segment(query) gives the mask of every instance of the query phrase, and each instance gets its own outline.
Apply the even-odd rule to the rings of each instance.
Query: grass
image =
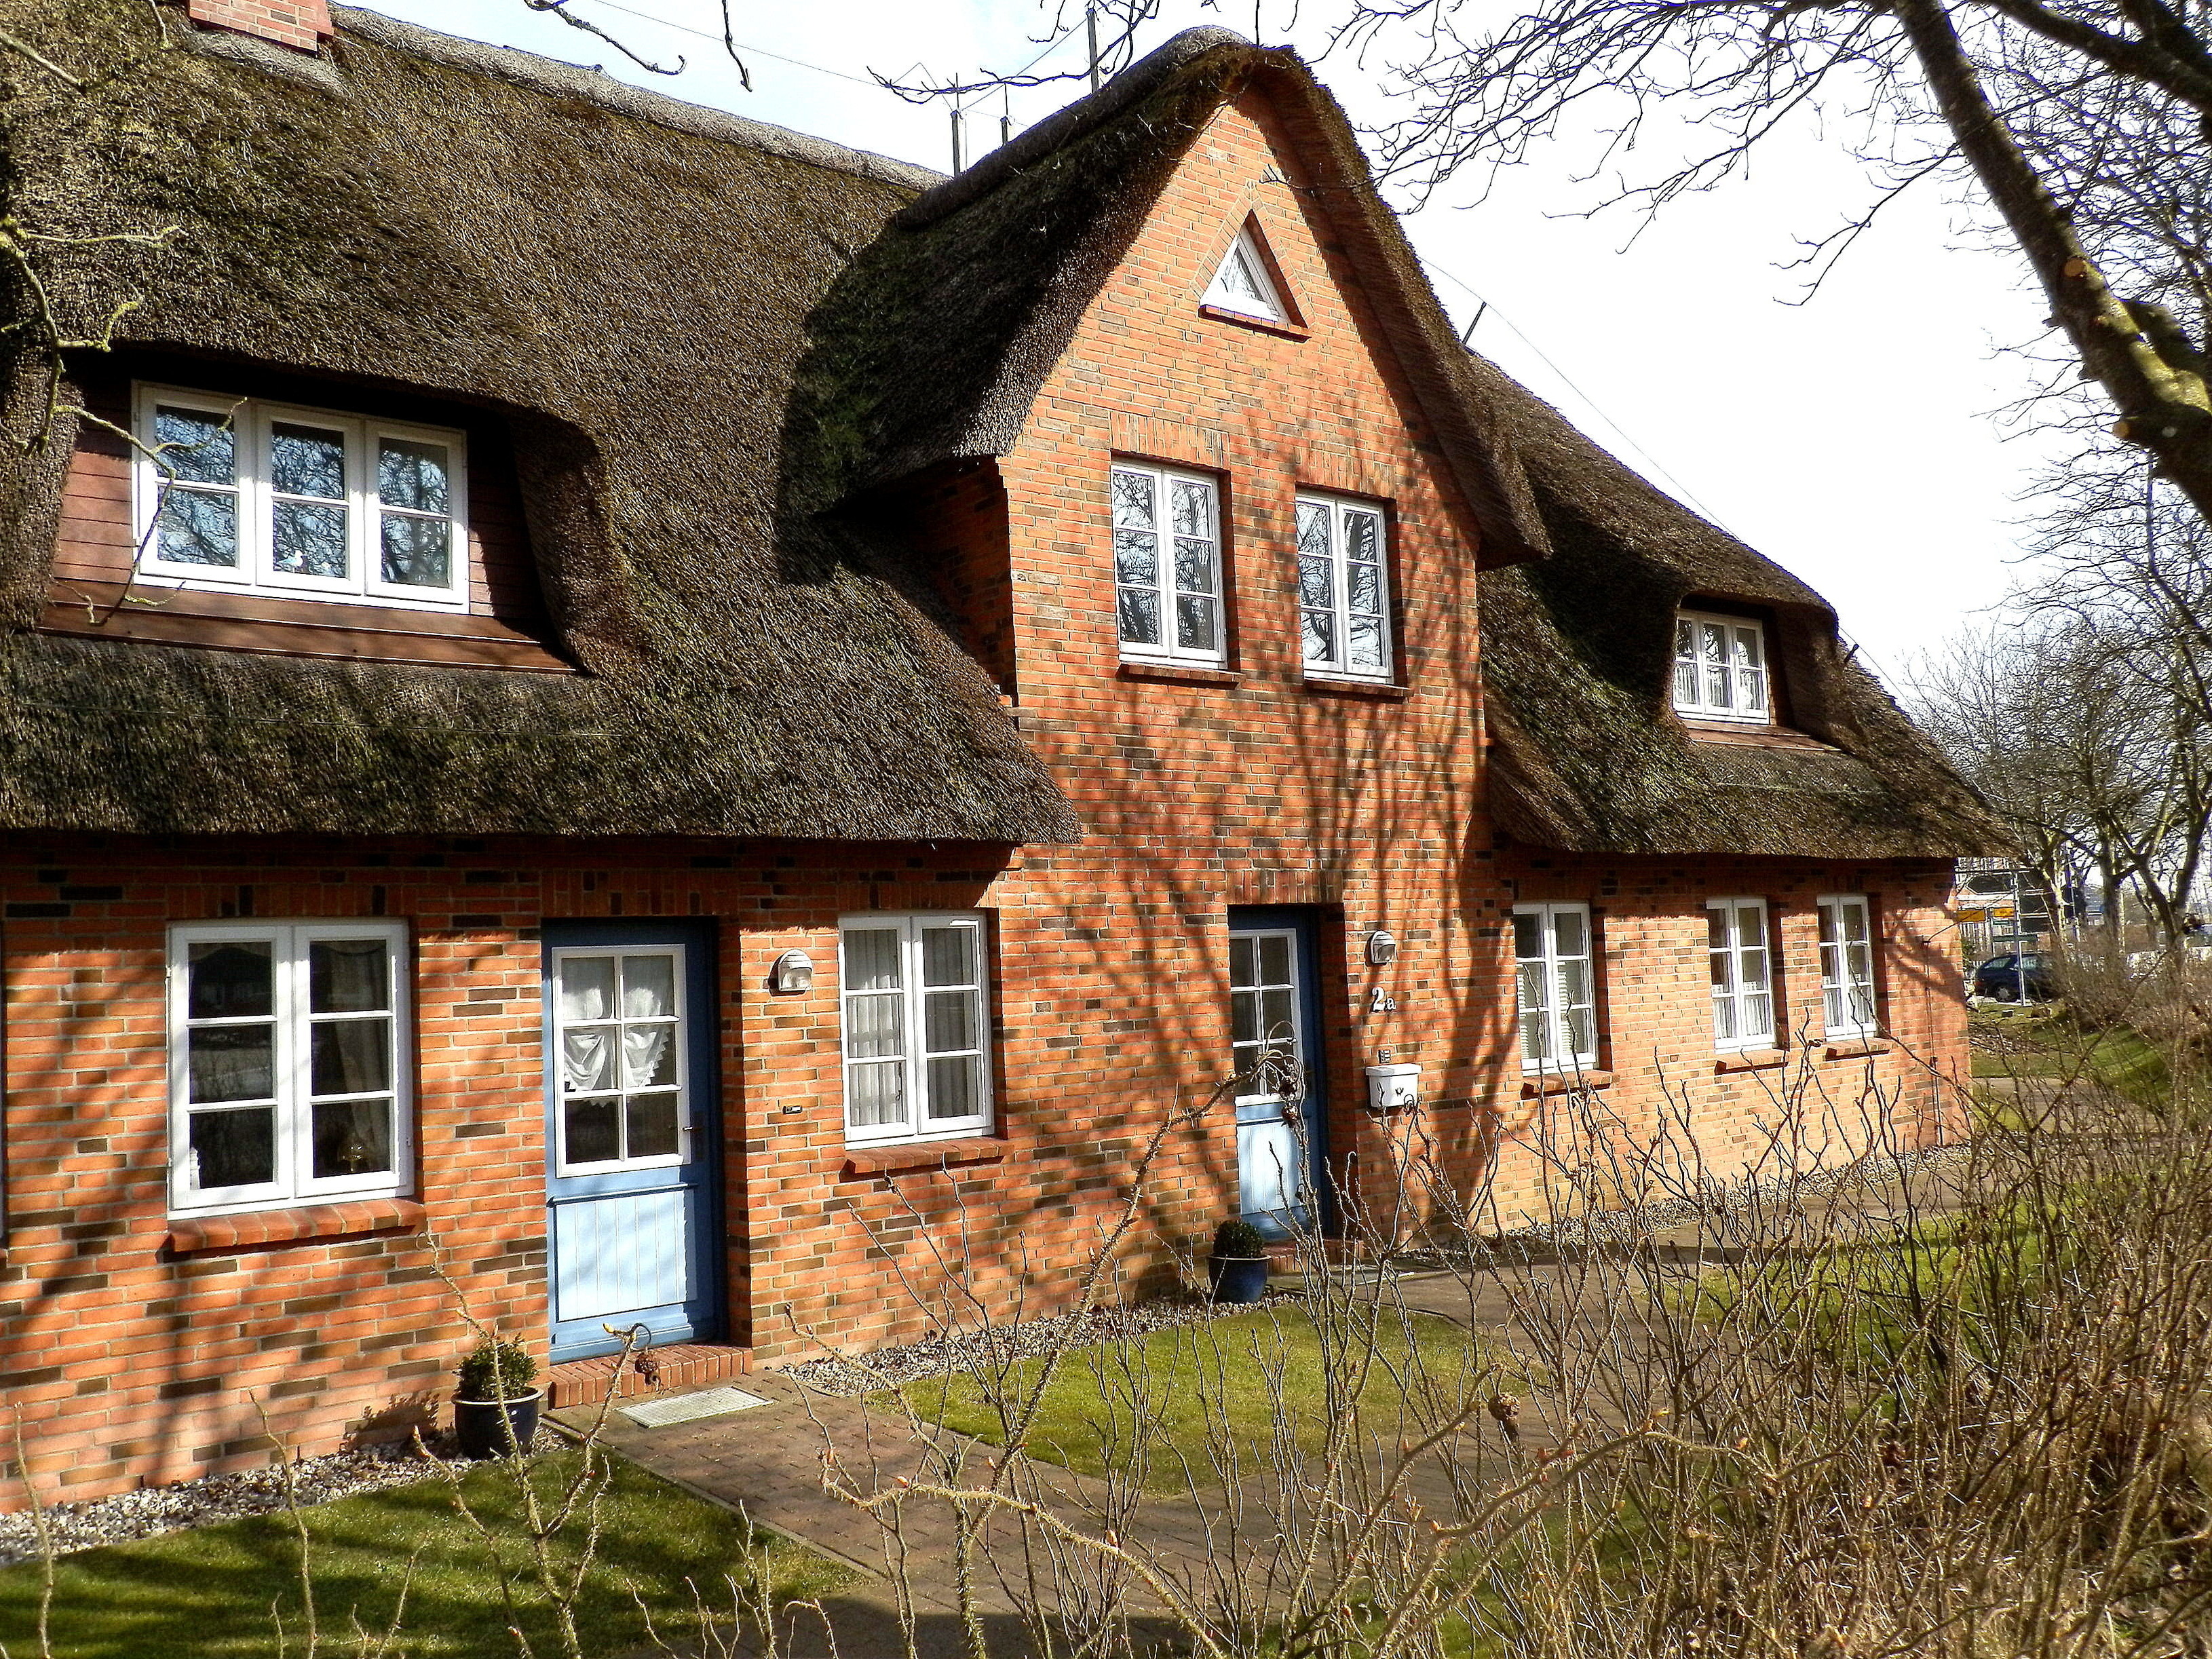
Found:
[[[52,1622],[55,1659],[268,1659],[303,1651],[297,1542],[290,1516],[281,1514],[223,1523],[58,1558]],[[410,1659],[459,1659],[518,1652],[488,1548],[455,1513],[446,1483],[433,1479],[307,1509],[317,1609],[326,1646],[350,1653],[351,1615],[374,1632],[390,1618],[412,1560],[401,1652]],[[751,1534],[736,1516],[620,1462],[605,1501],[597,1560],[578,1613],[586,1651],[613,1654],[644,1644],[647,1628],[629,1591],[635,1584],[665,1634],[689,1635],[696,1626],[687,1577],[698,1583],[710,1609],[730,1605],[723,1577],[766,1572],[781,1595],[810,1596],[841,1583],[844,1571],[765,1534]],[[33,1654],[41,1569],[34,1562],[0,1571],[0,1641],[16,1659]],[[515,1538],[507,1553],[511,1571],[522,1575],[527,1558],[512,1479],[498,1466],[479,1466],[465,1477],[467,1492],[488,1523]],[[520,1626],[539,1655],[557,1652],[549,1608],[531,1584],[514,1584]],[[560,1452],[544,1458],[535,1478],[548,1493],[574,1470],[578,1453]]]
[[[1026,1443],[1030,1455],[1091,1475],[1133,1468],[1149,1491],[1188,1491],[1187,1467],[1203,1474],[1226,1449],[1243,1462],[1319,1449],[1338,1408],[1353,1402],[1362,1430],[1395,1441],[1404,1424],[1437,1421],[1471,1395],[1526,1386],[1488,1364],[1463,1327],[1437,1316],[1370,1309],[1376,1363],[1353,1376],[1363,1341],[1316,1324],[1303,1310],[1269,1310],[1150,1333],[1141,1339],[1080,1350],[1066,1356],[1050,1382]],[[1003,1383],[1004,1415],[987,1380],[968,1373],[911,1382],[901,1392],[922,1419],[999,1446],[1006,1443],[1006,1419],[1036,1392],[1043,1362],[1031,1358],[1010,1368]]]
[[[1997,1054],[1977,1047],[1970,1056],[1973,1078],[2028,1078],[2084,1079],[2112,1089],[2138,1103],[2148,1103],[2168,1091],[2172,1081],[2165,1056],[2157,1045],[2134,1030],[2124,1029],[2090,1032],[2063,1018],[1975,1014],[1969,1022],[1974,1031],[2002,1030],[2012,1043],[2032,1052]]]

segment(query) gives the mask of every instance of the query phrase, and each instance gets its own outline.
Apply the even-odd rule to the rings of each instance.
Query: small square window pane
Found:
[[[1299,590],[1301,603],[1306,606],[1326,610],[1334,605],[1335,595],[1333,562],[1327,558],[1304,556],[1299,561]]]
[[[155,414],[154,439],[161,470],[171,477],[186,482],[229,485],[236,482],[235,434],[227,415],[159,405]]]
[[[1332,665],[1336,659],[1334,617],[1330,612],[1309,609],[1302,612],[1304,659],[1307,664]]]
[[[277,494],[340,500],[345,496],[344,436],[342,433],[278,421],[270,426],[270,484]]]
[[[1257,957],[1254,940],[1249,935],[1235,935],[1231,939],[1231,982],[1233,987],[1250,987],[1256,983]]]
[[[1232,992],[1231,1005],[1232,1024],[1232,1044],[1244,1045],[1258,1042],[1261,1035],[1259,1023],[1260,1016],[1256,994],[1249,991]]]
[[[1772,1022],[1771,994],[1763,990],[1747,993],[1743,999],[1744,1010],[1742,1028],[1739,1035],[1746,1037],[1771,1034]]]
[[[1209,598],[1186,595],[1178,595],[1176,601],[1177,644],[1182,649],[1211,652],[1218,648],[1215,609],[1216,602]]]
[[[630,1158],[675,1156],[680,1150],[678,1101],[676,1093],[670,1091],[635,1096],[626,1102],[628,1138],[625,1155]]]
[[[1212,543],[1179,538],[1176,544],[1176,585],[1182,592],[1211,596],[1217,587],[1215,550]]]
[[[1347,608],[1356,615],[1379,616],[1382,609],[1380,574],[1378,566],[1353,564],[1347,568],[1348,588]]]
[[[1558,965],[1559,1006],[1569,1009],[1589,1005],[1591,1000],[1590,993],[1589,964],[1583,958],[1560,962]]]
[[[1122,588],[1116,596],[1120,639],[1129,643],[1155,645],[1161,643],[1158,593],[1147,589]]]
[[[1696,641],[1693,625],[1687,619],[1678,618],[1676,623],[1674,653],[1678,659],[1694,659],[1696,650]]]
[[[1378,515],[1365,511],[1347,511],[1344,516],[1347,559],[1356,562],[1379,563],[1381,551],[1380,521]]]
[[[196,1103],[271,1098],[274,1093],[273,1024],[201,1028],[190,1030],[187,1045],[188,1098]]]
[[[1579,909],[1564,909],[1553,913],[1553,921],[1558,953],[1564,957],[1579,957],[1587,954],[1586,917]]]
[[[1260,993],[1261,1040],[1279,1047],[1294,1047],[1297,1040],[1291,994],[1286,989],[1269,989]]]
[[[1702,623],[1698,629],[1701,654],[1705,661],[1711,664],[1725,663],[1729,659],[1726,629],[1717,623]]]
[[[933,1058],[927,1062],[928,1117],[933,1120],[965,1119],[979,1115],[981,1109],[981,1056]]]
[[[1302,556],[1328,558],[1331,550],[1330,512],[1325,505],[1310,502],[1299,502],[1296,510],[1298,549]]]
[[[1677,663],[1674,681],[1674,700],[1678,706],[1694,706],[1698,702],[1699,672],[1694,662]]]
[[[273,1109],[191,1114],[188,1133],[191,1185],[202,1191],[267,1184],[275,1179],[275,1113]]]
[[[558,1012],[563,1024],[608,1018],[614,1012],[616,965],[612,957],[592,957],[564,958],[558,969]]]
[[[676,1005],[675,959],[672,954],[658,953],[623,957],[622,965],[623,993],[622,1015],[626,1018],[653,1018],[673,1017]]]
[[[1171,527],[1176,535],[1211,538],[1213,533],[1212,489],[1202,483],[1178,479],[1171,483]]]
[[[446,520],[410,517],[388,514],[382,516],[380,529],[380,579],[386,583],[444,589],[451,586],[450,525]]]
[[[1818,906],[1819,935],[1821,944],[1825,945],[1836,942],[1838,906],[1824,903]]]
[[[1113,523],[1119,527],[1156,529],[1153,480],[1149,475],[1117,470],[1112,476]]]
[[[1543,917],[1531,914],[1516,914],[1513,918],[1516,957],[1524,959],[1541,957],[1543,952]]]
[[[386,437],[379,440],[378,483],[380,500],[386,505],[430,514],[445,514],[451,511],[447,447],[442,444]]]
[[[266,1017],[273,1012],[273,959],[271,945],[264,941],[196,943],[189,946],[187,1016],[193,1020]]]
[[[1705,701],[1708,706],[1718,709],[1727,709],[1734,707],[1731,688],[1731,672],[1726,665],[1712,665],[1708,666],[1706,672],[1707,684]]]
[[[1594,1018],[1593,1010],[1585,1006],[1567,1009],[1564,1014],[1567,1037],[1574,1056],[1587,1056],[1594,1054],[1595,1050]]]
[[[922,930],[923,982],[926,987],[972,986],[979,982],[975,964],[976,928],[966,926],[950,927],[926,927]]]
[[[1257,939],[1261,983],[1272,986],[1288,984],[1291,979],[1291,940],[1280,935],[1261,935]]]
[[[385,1011],[389,1007],[390,979],[387,942],[380,939],[312,940],[309,945],[310,1008],[315,1014]]]
[[[392,1101],[388,1099],[317,1103],[313,1109],[312,1166],[313,1179],[328,1180],[391,1172],[393,1167]]]
[[[237,501],[234,495],[211,494],[171,484],[163,489],[156,521],[155,556],[167,562],[234,568],[239,563]]]
[[[1548,1018],[1540,1008],[1526,1008],[1520,1019],[1522,1053],[1525,1062],[1540,1062],[1548,1059]]]
[[[379,1018],[318,1021],[313,1024],[311,1042],[311,1092],[317,1096],[360,1094],[385,1091],[391,1087],[391,1030],[389,1018]]]
[[[1158,586],[1158,538],[1148,531],[1116,530],[1114,536],[1116,579],[1120,583],[1141,588]]]
[[[347,577],[349,568],[347,542],[346,509],[343,507],[280,501],[271,506],[272,560],[276,570],[283,574],[337,580]]]
[[[562,1064],[564,1091],[572,1093],[598,1093],[615,1087],[615,1057],[618,1026],[603,1026],[568,1030],[562,1033]]]
[[[1349,619],[1347,662],[1351,667],[1365,670],[1379,669],[1384,665],[1383,635],[1380,617],[1354,616]]]
[[[1764,945],[1765,937],[1764,904],[1753,903],[1739,907],[1737,925],[1740,940],[1746,946]]]
[[[1723,997],[1716,999],[1713,1005],[1716,1040],[1723,1042],[1735,1040],[1737,1034],[1735,1003],[1732,998]]]
[[[563,1104],[566,1161],[573,1164],[612,1162],[620,1158],[621,1102],[616,1097],[604,1097],[567,1100]]]
[[[904,1000],[900,994],[862,994],[848,999],[846,1024],[846,1048],[848,1058],[873,1059],[896,1056],[904,1053]]]
[[[843,975],[847,991],[876,991],[897,989],[903,984],[900,955],[901,935],[896,929],[859,928],[844,933]]]
[[[975,993],[963,990],[927,994],[924,1015],[926,1054],[937,1054],[975,1049],[980,1046]]]
[[[1709,937],[1711,948],[1716,951],[1724,950],[1729,945],[1728,912],[1723,907],[1708,908]]]
[[[854,1127],[871,1127],[903,1123],[906,1120],[904,1097],[905,1066],[897,1064],[854,1065],[848,1067],[848,1122]]]
[[[1757,669],[1763,665],[1763,645],[1761,630],[1757,628],[1740,628],[1735,630],[1739,665],[1746,668]]]
[[[642,1090],[671,1086],[676,1083],[678,1054],[673,1021],[623,1027],[622,1036],[623,1087],[626,1090]]]
[[[1544,966],[1540,960],[1519,963],[1516,975],[1518,1006],[1523,1012],[1547,1008],[1549,986]]]

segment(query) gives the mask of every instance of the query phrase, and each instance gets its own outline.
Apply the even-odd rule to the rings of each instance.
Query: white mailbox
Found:
[[[1366,1067],[1370,1110],[1378,1115],[1411,1110],[1419,1104],[1421,1066],[1417,1063],[1404,1062],[1371,1065]]]

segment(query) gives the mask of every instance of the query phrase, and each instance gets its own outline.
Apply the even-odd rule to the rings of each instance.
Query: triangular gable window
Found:
[[[1201,301],[1201,304],[1274,323],[1287,323],[1291,319],[1252,231],[1249,227],[1238,232]]]

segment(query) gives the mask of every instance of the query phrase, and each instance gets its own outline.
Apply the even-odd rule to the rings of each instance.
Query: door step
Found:
[[[675,1344],[649,1350],[651,1360],[658,1366],[658,1388],[650,1388],[637,1374],[634,1363],[623,1363],[621,1355],[607,1355],[556,1364],[547,1369],[547,1407],[555,1410],[599,1403],[612,1394],[617,1399],[685,1389],[746,1375],[752,1370],[751,1351],[748,1347],[716,1344]]]

